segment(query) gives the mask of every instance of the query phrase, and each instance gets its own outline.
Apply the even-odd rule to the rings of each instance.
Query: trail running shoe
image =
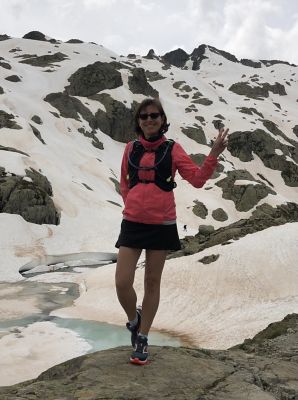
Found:
[[[141,314],[142,310],[141,306],[138,306],[136,310],[138,318],[138,321],[136,325],[132,327],[128,321],[126,324],[127,329],[131,332],[131,342],[133,349],[135,346],[135,345],[141,322]]]
[[[130,362],[134,364],[143,365],[147,363],[148,361],[148,341],[146,337],[138,335],[136,341],[135,347],[133,352],[132,353],[130,358]]]

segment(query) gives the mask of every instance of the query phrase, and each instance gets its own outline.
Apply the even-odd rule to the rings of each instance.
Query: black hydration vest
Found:
[[[154,150],[146,150],[139,140],[135,140],[133,143],[132,149],[128,157],[128,171],[127,180],[129,180],[129,188],[133,187],[139,183],[148,183],[152,182],[156,184],[161,189],[168,192],[173,190],[177,185],[173,180],[172,175],[172,156],[171,154],[173,146],[176,143],[172,140],[168,139],[162,143],[159,147]],[[145,152],[155,152],[155,160],[154,165],[147,167],[140,167],[140,161]],[[151,180],[141,180],[138,175],[138,170],[146,171],[151,170],[155,170],[155,179],[150,181]]]

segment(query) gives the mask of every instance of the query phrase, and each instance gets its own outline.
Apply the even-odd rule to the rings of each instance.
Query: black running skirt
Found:
[[[124,219],[121,224],[121,229],[119,237],[115,245],[118,248],[122,246],[133,248],[157,250],[180,250],[181,248],[176,224],[166,225],[137,223],[130,221]]]

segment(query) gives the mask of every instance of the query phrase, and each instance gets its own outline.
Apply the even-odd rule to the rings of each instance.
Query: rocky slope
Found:
[[[0,400],[32,400],[44,398],[48,400],[67,400],[128,399],[211,400],[293,400],[298,399],[298,314],[290,314],[282,321],[271,324],[252,339],[247,340],[240,345],[224,351],[213,351],[204,349],[163,347],[151,346],[150,364],[142,367],[129,364],[127,360],[130,350],[127,346],[91,354],[77,358],[56,366],[43,373],[36,379],[6,388],[0,388]]]

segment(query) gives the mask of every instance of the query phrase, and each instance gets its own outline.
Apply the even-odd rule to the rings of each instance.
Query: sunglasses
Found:
[[[152,113],[143,113],[139,114],[139,118],[142,120],[147,120],[148,118],[149,117],[154,120],[161,116],[161,114],[156,112],[154,114],[154,112]]]

